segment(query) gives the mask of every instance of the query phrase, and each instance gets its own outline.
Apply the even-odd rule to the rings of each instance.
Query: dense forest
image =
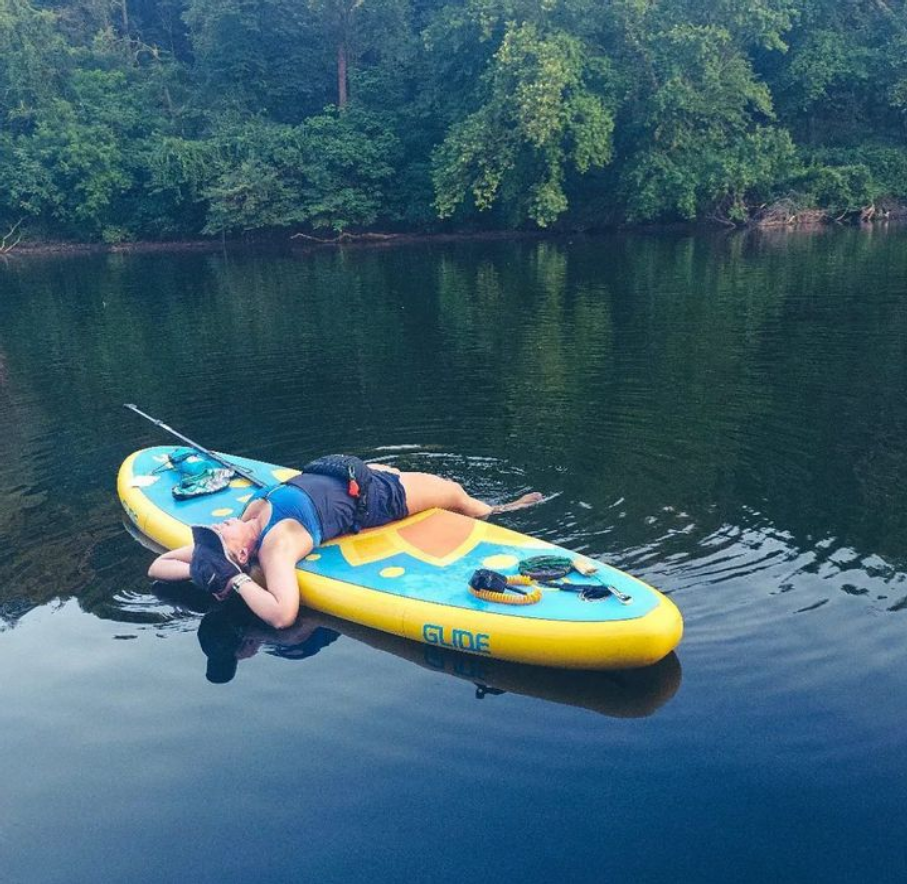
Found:
[[[539,228],[590,230],[617,224],[709,219],[729,224],[821,212],[827,217],[884,214],[907,202],[907,6],[904,0],[70,0],[0,0],[0,251],[12,249],[22,238],[91,241],[165,240],[264,232],[414,231]]]

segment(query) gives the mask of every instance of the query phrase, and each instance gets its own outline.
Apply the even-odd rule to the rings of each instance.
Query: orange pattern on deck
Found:
[[[409,553],[419,559],[437,564],[447,564],[461,557],[477,545],[481,539],[483,524],[464,516],[447,511],[437,510],[429,518],[399,527],[397,534]]]
[[[496,525],[490,524],[447,511],[431,509],[408,517],[400,522],[364,531],[357,535],[349,535],[329,541],[327,545],[338,545],[346,561],[354,567],[370,564],[404,553],[423,563],[441,568],[467,555],[481,542],[508,546],[529,547],[541,549],[552,548],[549,544]]]

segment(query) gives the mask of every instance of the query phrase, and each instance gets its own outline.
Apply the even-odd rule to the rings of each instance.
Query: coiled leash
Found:
[[[597,566],[564,556],[543,555],[521,560],[518,564],[519,575],[505,575],[489,569],[479,569],[471,577],[469,583],[470,592],[476,597],[486,601],[503,604],[518,605],[534,604],[541,599],[541,586],[577,593],[582,601],[598,601],[612,596],[622,604],[632,603],[632,597],[597,577]],[[597,585],[570,583],[562,579],[573,571],[598,580]],[[520,588],[535,585],[531,592]]]
[[[612,595],[622,604],[629,604],[633,598],[610,584],[604,583],[597,575],[598,567],[590,563],[584,563],[566,556],[548,555],[540,555],[519,561],[518,569],[521,574],[544,586],[577,593],[583,601],[597,601]],[[585,576],[592,577],[598,581],[597,585],[571,583],[563,580],[572,570]]]
[[[532,586],[532,578],[524,575],[504,575],[489,569],[478,569],[471,577],[469,583],[470,592],[476,597],[486,601],[511,605],[527,605],[537,603],[541,598],[541,590],[535,586],[530,592],[519,587]]]

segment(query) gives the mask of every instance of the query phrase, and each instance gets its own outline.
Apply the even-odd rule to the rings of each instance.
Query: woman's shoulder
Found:
[[[270,524],[260,540],[258,558],[264,569],[276,562],[290,562],[294,564],[314,548],[314,542],[310,533],[297,521],[291,517],[285,517]]]

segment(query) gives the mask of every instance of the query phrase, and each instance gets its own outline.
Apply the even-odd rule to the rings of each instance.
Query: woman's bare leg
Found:
[[[432,474],[409,472],[402,472],[399,477],[406,493],[408,513],[411,515],[433,507],[437,507],[477,518],[484,518],[495,513],[510,511],[534,504],[542,499],[542,495],[536,492],[527,494],[512,502],[498,505],[491,505],[470,496],[458,483]]]
[[[527,493],[512,501],[502,504],[492,505],[491,514],[495,514],[517,510],[534,505],[542,501],[543,495],[539,492],[527,492]]]

